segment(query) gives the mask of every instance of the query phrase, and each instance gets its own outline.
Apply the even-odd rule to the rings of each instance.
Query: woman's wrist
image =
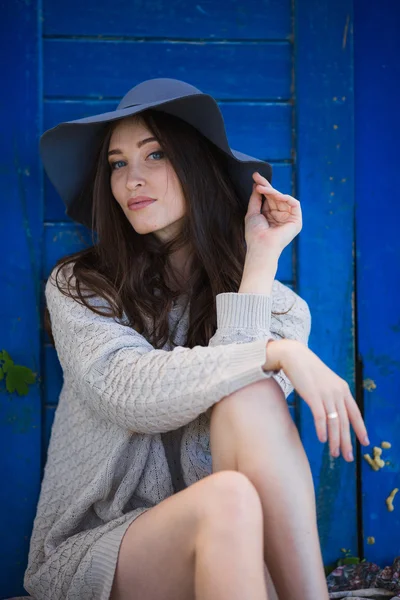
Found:
[[[298,342],[295,340],[282,339],[280,340],[268,340],[266,347],[266,361],[262,367],[264,371],[278,371],[282,369],[285,359],[288,355],[288,353],[293,352]]]
[[[249,250],[246,256],[241,283],[237,293],[256,293],[260,294],[271,295],[273,282],[278,268],[278,260],[279,256],[274,252],[267,254]]]

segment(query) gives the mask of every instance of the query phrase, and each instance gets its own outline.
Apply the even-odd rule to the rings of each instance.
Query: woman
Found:
[[[69,216],[93,229],[97,236],[92,247],[58,261],[46,285],[47,325],[63,369],[64,382],[54,420],[24,584],[36,599],[162,600],[276,598],[274,585],[280,600],[328,598],[317,531],[313,484],[306,456],[285,400],[294,387],[311,408],[320,442],[329,441],[332,454],[352,461],[349,421],[361,442],[367,445],[366,429],[348,386],[307,348],[310,326],[309,306],[295,293],[274,279],[280,254],[303,227],[299,201],[272,188],[270,165],[229,149],[221,114],[215,101],[189,84],[168,78],[145,81],[128,92],[115,111],[60,125],[42,135],[41,150],[46,171],[66,204]]]

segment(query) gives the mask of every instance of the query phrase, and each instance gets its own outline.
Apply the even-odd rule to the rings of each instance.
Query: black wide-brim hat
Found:
[[[66,206],[66,214],[74,220],[90,228],[92,227],[92,201],[82,197],[82,192],[93,169],[103,136],[106,124],[112,121],[140,113],[150,108],[177,116],[194,127],[227,155],[227,168],[246,212],[253,185],[252,172],[257,171],[271,182],[272,178],[272,168],[270,164],[230,148],[222,114],[214,98],[185,82],[168,78],[157,78],[144,81],[128,91],[114,111],[62,123],[44,132],[40,139],[40,152],[44,167],[47,174]]]

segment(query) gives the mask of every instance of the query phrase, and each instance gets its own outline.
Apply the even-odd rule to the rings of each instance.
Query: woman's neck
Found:
[[[173,272],[173,279],[167,276],[167,285],[174,291],[184,288],[189,279],[191,272],[192,257],[188,252],[186,248],[181,248],[172,254],[169,261],[170,266]]]

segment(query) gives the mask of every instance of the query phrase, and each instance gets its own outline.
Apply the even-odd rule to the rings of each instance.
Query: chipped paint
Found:
[[[346,22],[344,28],[342,45],[342,49],[345,49],[347,44],[348,28],[349,30],[350,15],[347,15]]]
[[[381,459],[382,449],[378,447],[374,447],[373,449],[374,455],[374,461],[376,465],[380,468],[382,468],[385,466],[385,462]]]
[[[367,544],[371,545],[375,544],[375,537],[371,536],[368,536],[367,539]]]
[[[394,488],[386,500],[386,503],[388,511],[391,512],[394,510],[393,501],[395,496],[398,491],[398,488]]]
[[[377,387],[375,383],[372,379],[368,379],[368,378],[363,381],[363,388],[370,392],[376,389]]]
[[[374,471],[378,471],[379,470],[379,466],[377,465],[376,464],[369,454],[367,453],[368,454],[364,454],[363,457],[368,463]]]

